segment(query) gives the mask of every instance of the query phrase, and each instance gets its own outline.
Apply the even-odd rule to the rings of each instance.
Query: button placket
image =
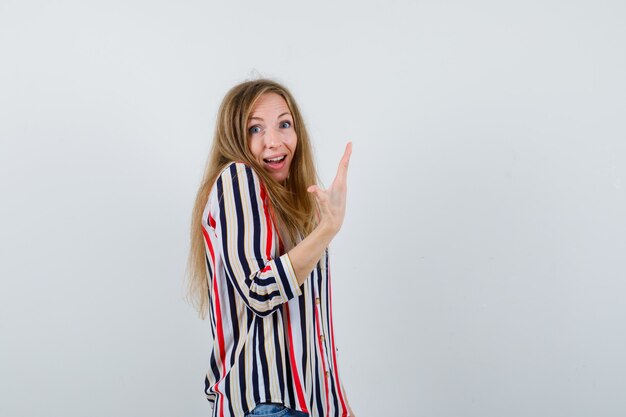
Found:
[[[324,359],[326,363],[327,369],[325,373],[325,377],[330,377],[330,373],[331,363],[327,345],[326,340],[326,336],[323,332],[323,323],[321,311],[321,300],[318,294],[316,293],[315,303],[316,313],[319,319],[319,339],[321,343],[322,349],[321,355],[322,354],[324,355]],[[317,287],[316,290],[317,293]]]

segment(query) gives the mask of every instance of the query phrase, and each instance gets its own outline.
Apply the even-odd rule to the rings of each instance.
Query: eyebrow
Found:
[[[289,112],[286,112],[281,114],[277,117],[278,119],[286,115],[292,116],[291,115]],[[253,116],[252,118],[251,116],[249,120],[257,119],[256,120],[264,121],[264,119],[259,117]]]

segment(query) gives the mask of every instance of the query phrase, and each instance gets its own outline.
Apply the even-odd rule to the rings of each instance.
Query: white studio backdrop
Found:
[[[335,326],[342,376],[357,416],[499,417],[546,416],[626,416],[626,302],[626,125],[626,4],[621,1],[460,1],[352,2],[68,1],[0,1],[0,231],[0,415],[10,417],[197,417],[211,415],[202,391],[208,365],[210,329],[183,300],[190,212],[211,140],[217,108],[225,92],[236,83],[259,75],[274,78],[290,87],[302,109],[313,140],[321,178],[329,185],[346,140],[354,143],[349,178],[349,205],[345,225],[332,245]]]

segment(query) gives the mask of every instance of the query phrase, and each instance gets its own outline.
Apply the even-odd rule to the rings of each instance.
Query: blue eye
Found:
[[[281,123],[281,127],[286,128],[292,127],[291,126],[291,122],[287,121],[285,121]]]
[[[261,130],[262,129],[258,126],[254,126],[248,129],[250,134],[259,133]]]

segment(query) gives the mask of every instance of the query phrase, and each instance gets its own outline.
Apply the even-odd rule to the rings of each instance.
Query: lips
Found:
[[[263,159],[265,169],[271,172],[282,172],[287,165],[287,154],[278,155]]]
[[[279,156],[268,158],[263,159],[263,161],[269,164],[277,164],[282,162],[286,157],[286,155],[281,155],[283,156]]]

